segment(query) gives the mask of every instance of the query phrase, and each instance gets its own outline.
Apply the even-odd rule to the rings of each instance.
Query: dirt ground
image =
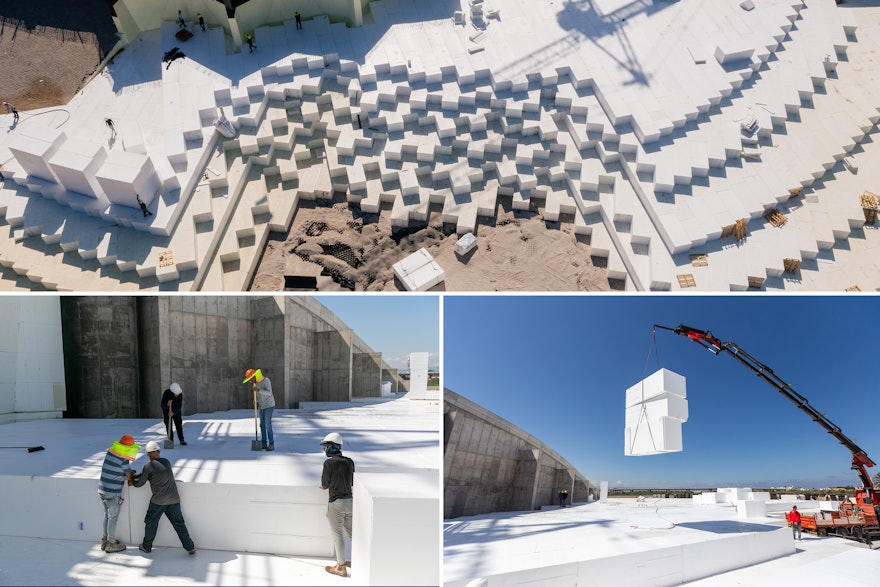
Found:
[[[574,234],[572,222],[545,222],[540,207],[527,211],[513,211],[510,206],[511,197],[501,197],[496,216],[491,222],[481,221],[477,228],[477,248],[461,258],[452,250],[458,238],[452,226],[442,222],[440,208],[432,209],[426,226],[392,230],[389,207],[378,214],[364,214],[341,198],[329,203],[309,202],[300,205],[288,234],[272,233],[251,285],[251,291],[282,291],[285,284],[284,275],[315,276],[319,290],[400,291],[404,288],[394,277],[392,264],[424,246],[445,271],[445,280],[431,291],[607,291],[620,288],[621,284],[607,278],[602,259],[590,257],[589,237]]]
[[[23,111],[66,104],[84,84],[87,79],[118,40],[112,18],[108,0],[19,0],[0,0],[0,100],[14,104],[18,110]],[[0,110],[0,115],[5,115],[5,110]]]

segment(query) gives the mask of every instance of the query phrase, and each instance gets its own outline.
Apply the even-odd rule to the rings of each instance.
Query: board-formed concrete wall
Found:
[[[381,386],[382,362],[381,353],[366,353],[362,352],[353,354],[353,377],[352,392],[354,397],[379,397],[381,394]]]
[[[449,518],[503,511],[522,511],[539,509],[543,506],[555,504],[559,489],[568,489],[571,502],[586,502],[596,491],[585,477],[554,451],[527,433],[489,411],[449,390],[444,388],[444,518]]]
[[[271,379],[278,409],[296,409],[301,401],[350,401],[355,376],[352,361],[355,349],[378,364],[372,386],[362,376],[360,396],[380,396],[379,371],[388,366],[333,314],[312,298],[284,296],[146,296],[140,297],[94,296],[61,298],[64,329],[65,378],[68,383],[69,417],[161,417],[160,394],[174,381],[184,389],[184,415],[250,407],[252,401],[251,388],[241,383],[248,368],[258,368]]]

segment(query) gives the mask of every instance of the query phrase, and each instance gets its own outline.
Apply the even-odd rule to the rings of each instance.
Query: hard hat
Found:
[[[335,432],[331,432],[324,437],[321,444],[332,443],[341,446],[343,445],[343,441],[341,435]]]
[[[257,379],[261,378],[261,374],[259,369],[248,369],[245,374],[245,378],[243,382],[244,383],[248,382],[251,379],[256,376],[259,378]]]
[[[170,385],[169,389],[171,390],[174,395],[180,395],[182,392],[182,390],[178,383],[175,382]]]
[[[154,452],[158,452],[159,450],[159,446],[157,442],[153,441],[149,441],[146,445],[145,450],[147,453]]]
[[[131,446],[134,445],[134,440],[132,436],[127,434],[120,439],[120,443],[127,446]]]

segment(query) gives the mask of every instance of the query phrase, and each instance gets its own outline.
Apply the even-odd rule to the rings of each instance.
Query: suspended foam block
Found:
[[[668,370],[661,369],[630,388],[626,392],[625,425],[625,456],[640,456],[682,451],[683,447],[682,440],[681,424],[688,419],[688,409],[686,397],[686,385],[684,377]]]

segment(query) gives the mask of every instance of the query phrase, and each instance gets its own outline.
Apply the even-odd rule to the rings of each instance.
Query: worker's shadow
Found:
[[[16,129],[19,123],[19,119],[14,119],[12,124],[8,128],[7,132],[11,132]]]
[[[239,554],[234,552],[219,550],[198,550],[194,556],[187,556],[178,545],[174,547],[154,547],[152,556],[163,551],[168,551],[166,558],[170,558],[172,552],[178,553],[173,560],[163,560],[161,564],[151,564],[147,566],[144,573],[146,577],[162,577],[166,579],[170,576],[179,577],[187,577],[199,582],[208,582],[216,577],[218,566],[239,559]],[[132,554],[144,556],[138,550],[134,549]]]

